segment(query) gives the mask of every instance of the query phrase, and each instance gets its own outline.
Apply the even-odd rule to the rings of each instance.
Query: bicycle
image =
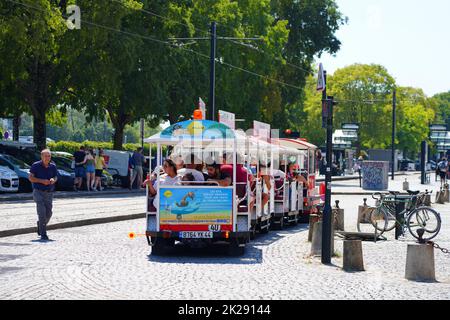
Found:
[[[417,231],[422,228],[425,233],[422,239],[428,241],[436,237],[440,231],[441,225],[441,221],[440,214],[433,209],[423,205],[426,196],[432,193],[428,192],[424,193],[408,191],[408,195],[400,195],[400,192],[392,192],[391,190],[389,194],[374,193],[371,197],[377,201],[376,209],[370,214],[369,219],[372,225],[381,233],[392,231],[399,223],[402,235],[405,236],[407,229],[414,238],[420,240],[420,236]],[[398,215],[400,220],[397,220],[396,209],[400,202],[405,204],[404,208]]]

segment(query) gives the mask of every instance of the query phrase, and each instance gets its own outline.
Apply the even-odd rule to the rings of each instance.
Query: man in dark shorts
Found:
[[[75,180],[74,182],[76,191],[81,190],[82,186],[83,180],[86,176],[85,166],[84,168],[86,154],[84,146],[80,146],[80,149],[74,153],[75,169]]]
[[[38,235],[40,235],[42,241],[47,241],[49,240],[46,229],[48,223],[52,215],[52,205],[54,188],[57,180],[57,167],[52,163],[50,163],[51,159],[51,154],[50,150],[46,149],[41,151],[41,160],[34,163],[30,170],[29,179],[33,187],[33,198],[36,203],[38,218]]]

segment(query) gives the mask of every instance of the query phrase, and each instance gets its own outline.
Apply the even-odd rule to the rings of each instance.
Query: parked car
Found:
[[[15,172],[18,177],[19,181],[18,192],[32,192],[32,185],[28,179],[30,166],[24,162],[12,156],[4,154],[0,154],[0,166],[6,167]]]
[[[28,180],[29,172],[31,166],[26,163],[25,162],[10,155],[4,154],[0,154],[0,166],[5,166],[14,171],[17,175],[19,179],[19,192],[32,192],[32,187],[31,182]],[[62,169],[58,169],[58,180],[55,186],[55,190],[73,190],[74,180],[70,173]]]
[[[1,166],[0,167],[0,192],[18,192],[19,183],[19,179],[16,173],[12,170],[7,167]]]
[[[57,167],[62,169],[68,172],[75,178],[75,173],[73,168],[72,167],[72,163],[73,155],[63,152],[52,152],[52,160],[57,166]],[[103,170],[102,174],[101,181],[103,187],[111,187],[113,184],[113,178],[111,174],[106,170]],[[83,180],[83,185],[86,186],[86,179]]]
[[[415,162],[409,159],[401,159],[403,160],[399,160],[399,171],[414,171],[415,169]]]

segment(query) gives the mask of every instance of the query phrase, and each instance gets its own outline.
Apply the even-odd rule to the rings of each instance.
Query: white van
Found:
[[[117,179],[121,179],[121,185],[124,187],[128,187],[129,181],[129,159],[132,154],[131,152],[126,151],[108,150],[104,150],[104,157],[108,167],[108,171],[112,174],[117,185]]]
[[[0,192],[18,192],[19,183],[19,179],[16,173],[8,168],[3,166],[0,166]]]

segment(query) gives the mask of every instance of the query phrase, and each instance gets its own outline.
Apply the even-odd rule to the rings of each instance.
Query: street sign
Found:
[[[220,123],[224,123],[226,125],[230,128],[234,130],[235,128],[235,114],[221,110],[219,110],[219,121]]]
[[[202,111],[202,120],[205,120],[206,118],[206,105],[203,100],[202,100],[200,96],[199,99],[199,105],[198,105],[200,110]]]
[[[325,76],[324,72],[323,65],[321,62],[319,65],[318,79],[317,86],[317,91],[321,91],[325,90],[326,86],[325,80]]]
[[[271,129],[270,124],[268,124],[261,122],[257,121],[253,121],[253,127],[254,131],[253,135],[263,140],[268,142],[270,141],[270,137]]]

